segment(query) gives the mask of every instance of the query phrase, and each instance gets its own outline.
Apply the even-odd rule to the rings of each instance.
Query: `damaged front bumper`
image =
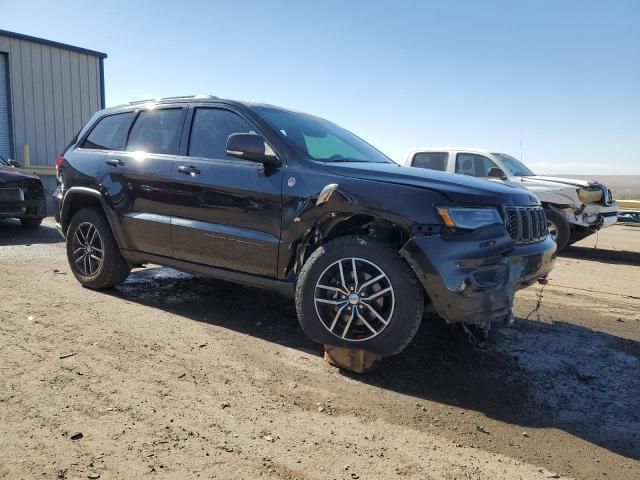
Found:
[[[615,201],[608,205],[594,204],[584,204],[578,209],[567,208],[562,210],[569,223],[575,228],[582,230],[588,230],[594,232],[598,230],[612,226],[617,222],[617,216],[619,208]]]
[[[31,195],[31,192],[26,192],[21,189],[14,188],[16,198],[4,199],[0,196],[0,218],[42,218],[46,216],[46,202],[44,196]],[[7,191],[11,189],[6,188],[1,190]]]
[[[428,294],[437,313],[448,322],[480,323],[505,320],[510,314],[515,291],[530,285],[550,272],[554,265],[557,246],[549,236],[539,242],[528,244],[515,244],[502,225],[490,225],[465,234],[453,236],[434,235],[412,237],[399,252],[411,266]]]

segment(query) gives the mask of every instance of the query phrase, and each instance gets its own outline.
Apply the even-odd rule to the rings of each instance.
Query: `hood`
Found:
[[[452,202],[469,203],[480,205],[538,205],[539,201],[535,196],[525,190],[500,183],[496,183],[468,176],[420,168],[402,166],[393,164],[354,162],[334,163],[328,162],[323,165],[332,174],[348,177],[427,189],[437,192],[445,196]]]
[[[29,180],[39,180],[39,177],[17,168],[8,166],[0,165],[0,187]]]
[[[525,177],[522,177],[522,182],[528,186],[530,184],[537,184],[541,186],[546,186],[550,188],[565,188],[569,186],[577,188],[585,188],[596,183],[582,180],[542,176],[529,176]]]

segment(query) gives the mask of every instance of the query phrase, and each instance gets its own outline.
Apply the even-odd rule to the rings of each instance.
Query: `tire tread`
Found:
[[[72,259],[67,249],[67,253],[71,269],[74,275],[83,286],[93,289],[103,289],[110,288],[123,282],[131,272],[131,268],[122,255],[104,215],[93,207],[88,207],[80,210],[75,214],[71,220],[67,233],[67,242],[69,242],[69,236],[74,231],[74,227],[81,221],[87,220],[92,222],[98,229],[103,240],[104,258],[102,268],[97,277],[90,279],[79,274],[75,269],[72,263]]]

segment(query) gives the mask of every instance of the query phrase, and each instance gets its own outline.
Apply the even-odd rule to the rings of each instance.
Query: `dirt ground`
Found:
[[[369,479],[373,478],[460,479],[639,479],[640,466],[640,228],[618,225],[604,232],[581,243],[559,258],[550,283],[544,288],[540,318],[524,319],[535,306],[541,286],[518,293],[515,325],[495,327],[487,351],[472,350],[461,335],[436,321],[424,322],[417,337],[403,354],[385,360],[378,372],[364,377],[341,372],[324,362],[321,348],[306,339],[297,325],[292,301],[264,291],[154,267],[135,270],[125,284],[105,293],[83,289],[69,272],[62,244],[49,219],[37,232],[26,233],[15,221],[0,221],[0,478],[194,478]]]

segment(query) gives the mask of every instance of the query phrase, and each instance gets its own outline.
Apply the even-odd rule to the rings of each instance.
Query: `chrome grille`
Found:
[[[519,243],[531,243],[543,240],[546,236],[548,232],[546,217],[543,208],[538,206],[534,207],[505,207],[505,225],[508,232],[513,240]]]

